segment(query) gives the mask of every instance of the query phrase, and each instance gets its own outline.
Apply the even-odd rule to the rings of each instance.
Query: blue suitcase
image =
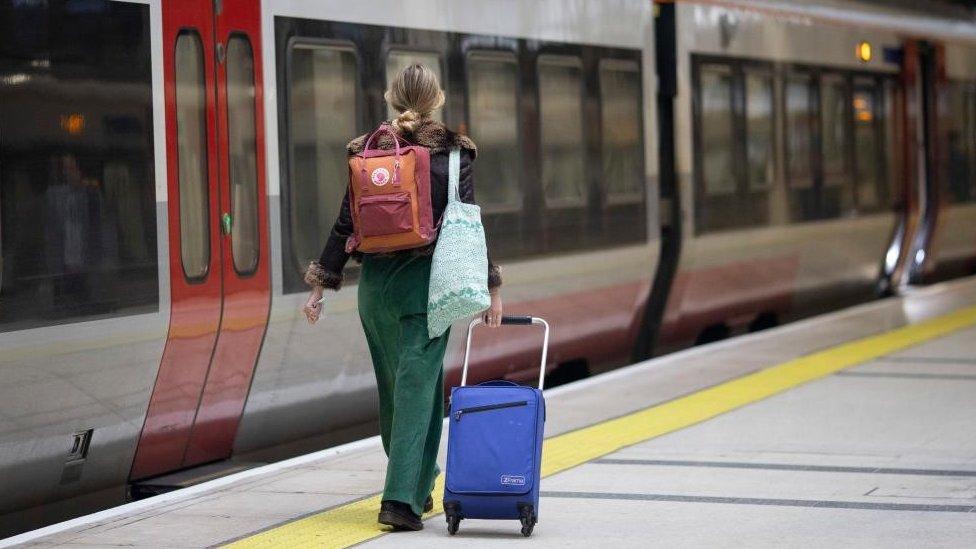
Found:
[[[549,336],[549,325],[541,318],[506,316],[501,320],[504,325],[540,325],[545,328],[538,388],[527,387],[506,381],[492,381],[472,386],[466,384],[473,327],[483,322],[479,317],[469,324],[462,374],[461,386],[453,388],[451,393],[446,475],[443,503],[450,535],[456,534],[461,520],[466,518],[483,519],[518,519],[522,523],[522,535],[530,536],[538,518],[539,489],[545,406],[542,392]]]

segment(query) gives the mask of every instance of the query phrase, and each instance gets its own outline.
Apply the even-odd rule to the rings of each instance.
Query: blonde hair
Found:
[[[384,96],[385,100],[396,110],[401,114],[392,121],[393,126],[402,132],[412,132],[422,119],[429,118],[432,111],[442,106],[445,101],[445,95],[441,88],[436,73],[428,67],[419,63],[414,63],[399,71],[393,78]]]

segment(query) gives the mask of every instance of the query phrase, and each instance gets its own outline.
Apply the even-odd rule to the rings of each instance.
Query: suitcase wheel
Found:
[[[459,524],[462,519],[460,512],[460,508],[457,502],[445,502],[444,507],[448,529],[448,533],[453,536],[458,532]]]
[[[537,516],[534,511],[534,507],[530,504],[519,504],[520,521],[522,526],[521,533],[526,537],[531,536],[534,526],[537,521]]]

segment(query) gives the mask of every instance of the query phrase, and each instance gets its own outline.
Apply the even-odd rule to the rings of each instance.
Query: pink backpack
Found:
[[[429,150],[424,147],[407,143],[389,124],[383,124],[367,138],[363,151],[349,158],[350,205],[355,233],[347,239],[346,250],[349,254],[355,250],[365,253],[386,252],[421,247],[431,243],[437,238],[437,229],[433,219],[431,199]],[[394,149],[370,149],[371,145],[385,132],[393,138]]]

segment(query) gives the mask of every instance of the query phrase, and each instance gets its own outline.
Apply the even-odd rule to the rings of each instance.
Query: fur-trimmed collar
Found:
[[[413,132],[401,134],[409,142],[429,148],[432,153],[440,152],[455,146],[469,150],[473,159],[477,154],[477,148],[474,142],[467,136],[451,131],[442,124],[434,120],[428,119],[420,122]],[[350,141],[347,145],[347,152],[351,155],[359,154],[363,151],[368,134],[364,134]],[[393,140],[389,134],[384,133],[378,137],[372,146],[381,149],[393,149]]]

